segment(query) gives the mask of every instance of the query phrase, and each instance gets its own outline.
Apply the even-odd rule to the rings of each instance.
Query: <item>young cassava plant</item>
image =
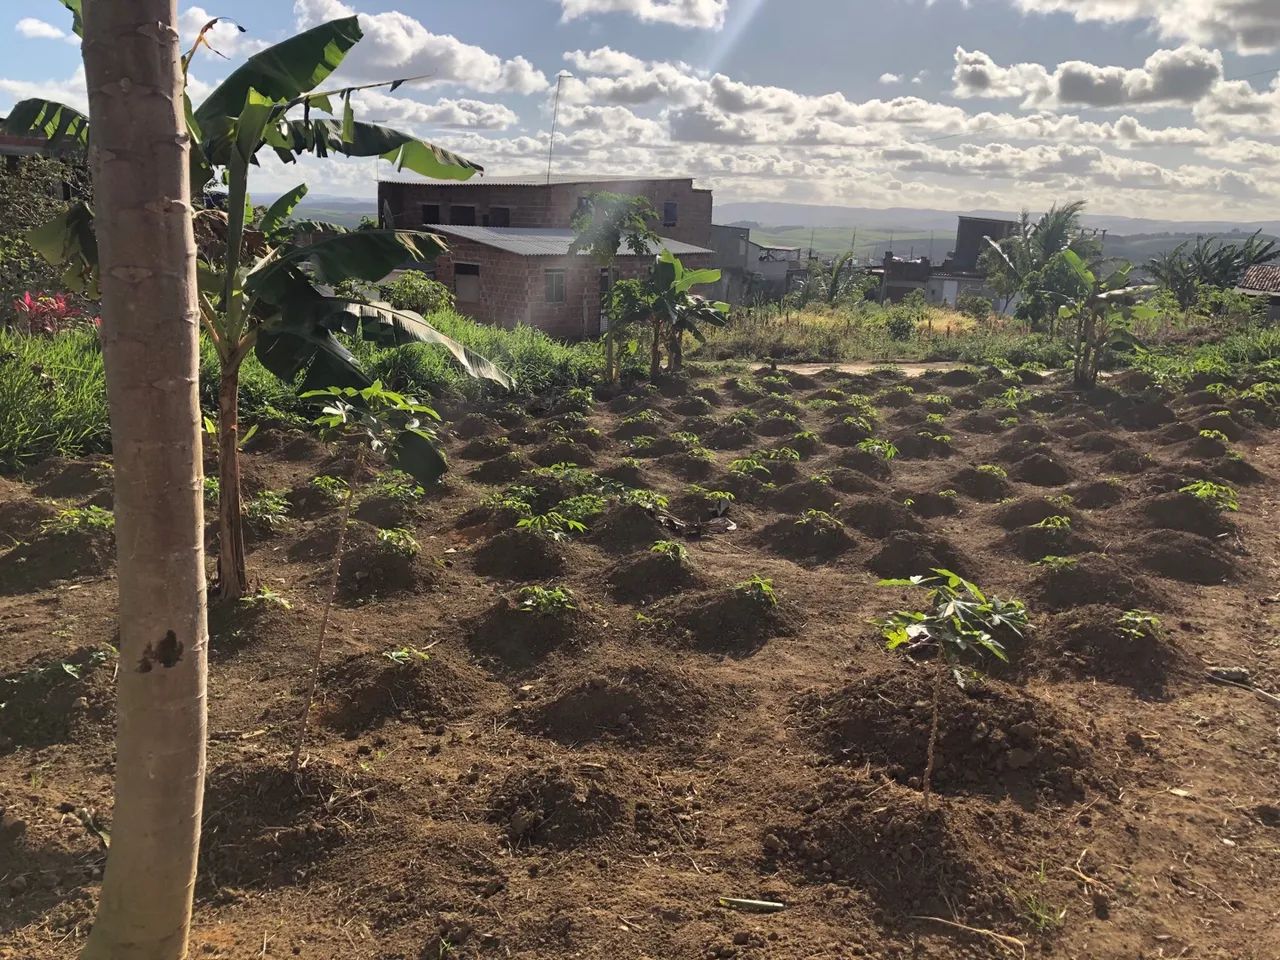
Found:
[[[919,575],[904,579],[881,579],[879,586],[920,588],[927,591],[926,610],[898,610],[874,622],[881,628],[889,649],[911,654],[932,650],[936,657],[936,669],[932,694],[932,714],[925,771],[922,780],[923,805],[928,810],[939,728],[940,699],[948,675],[962,690],[965,684],[964,661],[990,655],[1007,662],[1007,651],[996,635],[1005,631],[1019,636],[1029,624],[1025,607],[1017,600],[1006,601],[987,596],[978,586],[950,571],[938,568],[929,576]]]

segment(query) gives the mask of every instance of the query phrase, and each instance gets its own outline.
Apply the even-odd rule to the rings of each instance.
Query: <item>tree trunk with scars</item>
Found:
[[[225,371],[219,382],[218,457],[219,479],[219,540],[217,578],[219,596],[224,600],[237,600],[246,594],[248,586],[242,507],[239,449],[238,394],[239,367]]]
[[[178,960],[186,956],[197,858],[205,764],[207,642],[198,387],[198,313],[196,277],[176,0],[85,0],[84,57],[92,126],[92,157],[102,294],[102,336],[115,463],[115,501],[120,627],[116,777],[111,844],[97,917],[81,957],[85,960]]]

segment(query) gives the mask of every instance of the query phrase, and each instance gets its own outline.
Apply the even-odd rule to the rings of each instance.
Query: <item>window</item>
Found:
[[[450,224],[455,225],[472,226],[476,225],[476,208],[472,205],[462,205],[450,204]]]
[[[581,213],[586,210],[591,206],[591,198],[587,196],[579,196],[577,202],[577,212]]]
[[[439,204],[421,204],[422,224],[441,224],[441,208]]]
[[[473,303],[481,300],[480,268],[478,264],[462,263],[456,263],[455,268],[454,290],[456,298],[459,302],[466,302]]]
[[[678,203],[675,201],[666,201],[663,205],[663,226],[675,226],[678,222]]]
[[[563,270],[546,270],[545,275],[545,298],[547,303],[564,303],[566,299],[565,285],[567,273]]]
[[[508,228],[511,224],[511,211],[509,207],[491,207],[489,211],[489,227]]]

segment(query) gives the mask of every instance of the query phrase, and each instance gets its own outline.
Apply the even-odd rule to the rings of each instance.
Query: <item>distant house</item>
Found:
[[[772,300],[780,299],[791,289],[795,278],[806,273],[807,266],[800,247],[786,247],[762,244],[751,239],[749,227],[712,224],[710,244],[717,254],[717,264],[722,271],[722,280],[716,294],[718,298],[733,303],[744,303],[759,295]]]
[[[989,247],[985,238],[998,242],[1012,235],[1019,227],[1018,222],[961,216],[958,220],[955,248],[941,265],[935,265],[926,257],[913,260],[900,259],[886,251],[882,264],[869,272],[880,280],[880,298],[882,302],[900,302],[914,290],[922,290],[929,303],[954,307],[959,297],[968,293],[994,299],[994,293],[987,286],[986,275],[978,266],[981,256]]]
[[[453,289],[459,310],[480,321],[508,327],[523,323],[567,339],[597,337],[603,330],[602,303],[613,281],[646,276],[662,248],[671,251],[693,270],[716,266],[716,252],[710,247],[712,191],[695,188],[690,177],[634,178],[576,175],[545,177],[491,177],[462,182],[380,181],[379,208],[384,226],[432,231],[446,237],[450,250],[433,263],[419,266]],[[640,257],[622,249],[612,272],[602,270],[589,256],[569,254],[574,216],[600,191],[648,198],[656,214],[650,225],[661,240]]]
[[[453,289],[459,311],[480,321],[510,328],[522,322],[564,339],[595,338],[603,332],[602,301],[614,281],[646,277],[657,254],[664,248],[680,258],[688,269],[700,269],[714,265],[715,251],[667,238],[651,246],[648,255],[637,255],[621,248],[612,272],[602,268],[587,254],[569,254],[574,235],[572,230],[441,225],[429,227],[446,238],[449,249],[434,262],[435,278]]]
[[[1280,265],[1270,264],[1252,266],[1246,271],[1237,288],[1243,294],[1266,299],[1268,304],[1268,320],[1273,323],[1280,322]]]

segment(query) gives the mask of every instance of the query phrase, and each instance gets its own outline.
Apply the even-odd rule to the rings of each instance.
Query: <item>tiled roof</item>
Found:
[[[545,174],[539,174],[503,176],[499,175],[473,177],[466,181],[442,181],[414,178],[380,177],[383,182],[405,183],[458,188],[490,186],[546,186],[547,178]],[[554,174],[550,179],[550,184],[601,184],[646,181],[678,181],[693,179],[688,176],[652,176],[636,175],[632,176],[575,174]]]
[[[1268,264],[1254,266],[1248,269],[1241,280],[1239,286],[1243,290],[1253,292],[1273,294],[1280,294],[1280,265]]]
[[[428,231],[456,237],[524,256],[567,256],[575,234],[570,230],[547,228],[502,228],[477,226],[429,225],[422,228]],[[658,243],[650,243],[650,253],[655,255],[664,248],[678,256],[715,252],[708,249],[660,237]],[[617,253],[622,256],[629,255],[631,251],[622,246]]]

